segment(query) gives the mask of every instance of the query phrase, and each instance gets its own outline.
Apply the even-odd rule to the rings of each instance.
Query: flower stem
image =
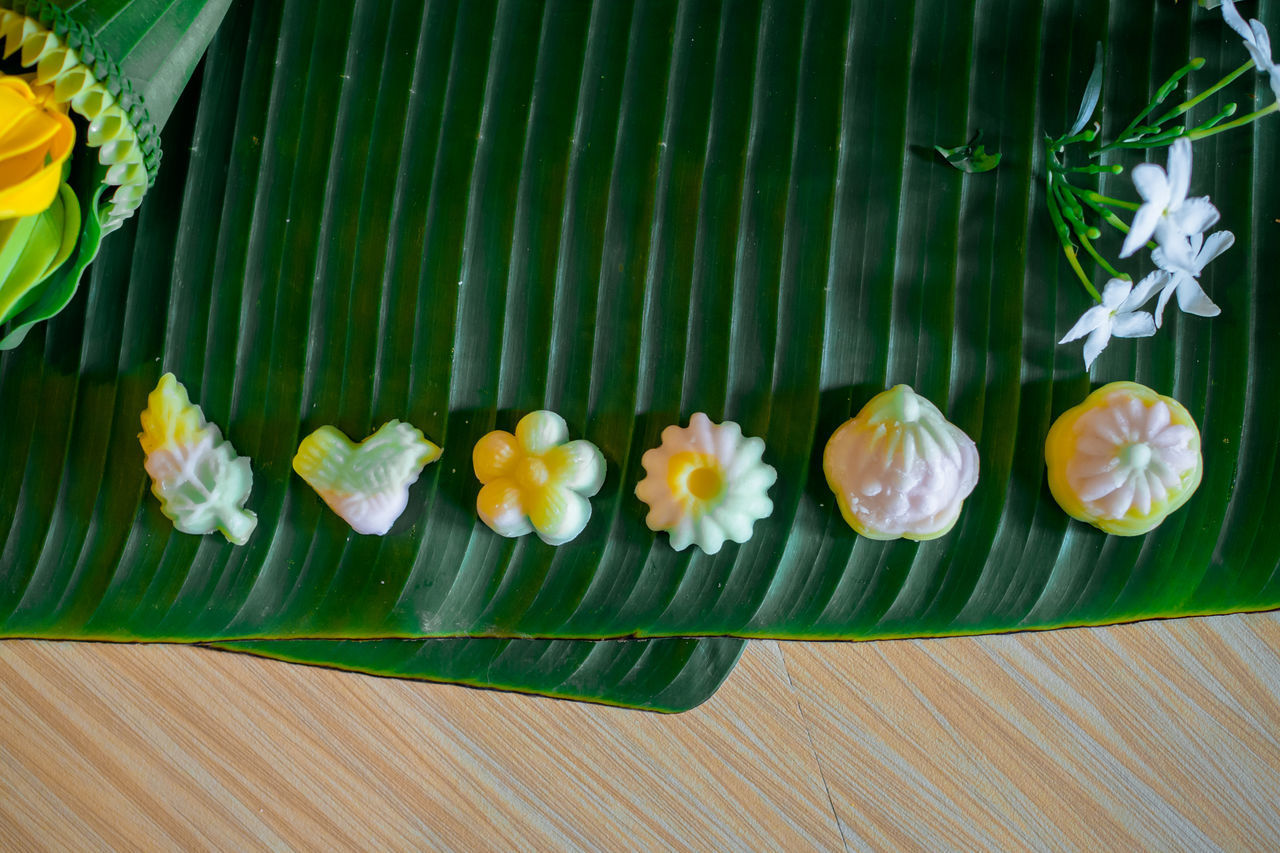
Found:
[[[1189,111],[1254,67],[1254,61],[1250,60],[1198,95],[1184,102],[1155,120],[1154,124],[1158,126]]]
[[[1064,244],[1063,249],[1069,263],[1079,279],[1095,302],[1101,304],[1102,300],[1100,294],[1085,274],[1079,263],[1076,250],[1071,246]]]
[[[1125,234],[1129,233],[1130,227],[1116,216],[1101,200],[1107,198],[1090,191],[1083,191],[1079,196],[1087,205],[1101,216],[1110,225]],[[1137,209],[1138,205],[1134,204],[1131,209]],[[1127,206],[1129,203],[1121,203]]]
[[[1173,73],[1157,91],[1155,95],[1141,113],[1136,117],[1132,121],[1118,137],[1119,141],[1128,139],[1138,126],[1173,90],[1181,79],[1192,71],[1197,70],[1204,65],[1205,59],[1197,57]],[[1104,146],[1105,151],[1109,146]],[[1162,122],[1156,122],[1157,126]]]
[[[1112,277],[1127,280],[1131,280],[1129,276],[1118,271],[1095,249],[1089,238],[1084,235],[1079,235],[1081,243],[1086,250],[1102,268],[1106,270]]]
[[[1084,220],[1084,211],[1074,194],[1074,189],[1067,181],[1060,181],[1055,183],[1054,189],[1058,194],[1062,214],[1064,219],[1071,227],[1075,234],[1083,239],[1087,237],[1095,239],[1101,235],[1097,228],[1089,226]]]
[[[1113,174],[1117,175],[1123,173],[1123,167],[1119,164],[1087,164],[1089,165],[1074,167],[1059,167],[1058,171],[1066,173],[1093,174]]]
[[[1070,230],[1064,221],[1059,206],[1059,198],[1052,171],[1047,178],[1047,205],[1050,217],[1063,249],[1064,254],[1073,270],[1087,291],[1097,303],[1101,303],[1101,296],[1087,276],[1080,265],[1075,247],[1071,244]]]
[[[1276,101],[1264,108],[1248,114],[1225,124],[1215,125],[1205,125],[1190,132],[1186,135],[1193,141],[1209,137],[1228,130],[1245,125],[1263,116],[1280,111],[1280,101]]]
[[[1139,203],[1126,201],[1103,195],[1094,191],[1087,190],[1081,193],[1081,197],[1087,201],[1095,202],[1099,205],[1107,205],[1133,211],[1137,211],[1141,206]],[[1102,210],[1102,208],[1092,205],[1095,209]]]

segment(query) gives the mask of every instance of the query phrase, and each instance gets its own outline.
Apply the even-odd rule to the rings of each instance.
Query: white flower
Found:
[[[1136,213],[1120,254],[1122,258],[1131,256],[1154,236],[1160,245],[1169,244],[1178,239],[1201,233],[1218,221],[1220,214],[1207,197],[1187,198],[1190,182],[1192,157],[1190,141],[1184,137],[1173,141],[1168,158],[1168,172],[1154,164],[1146,163],[1133,167],[1132,177],[1137,190],[1145,202]]]
[[[1218,231],[1206,238],[1201,234],[1194,235],[1183,245],[1156,248],[1152,254],[1152,260],[1161,269],[1145,278],[1134,292],[1132,299],[1138,304],[1144,304],[1156,290],[1160,294],[1155,313],[1156,327],[1161,325],[1163,312],[1170,298],[1176,293],[1179,306],[1184,312],[1205,317],[1217,316],[1221,310],[1204,292],[1197,280],[1209,262],[1234,244],[1234,235],[1229,231]]]
[[[1102,294],[1102,304],[1094,306],[1087,310],[1059,343],[1067,343],[1088,335],[1083,352],[1087,370],[1107,345],[1112,336],[1130,338],[1151,336],[1156,332],[1156,326],[1153,317],[1145,311],[1135,311],[1146,299],[1138,300],[1133,297],[1150,291],[1145,278],[1136,294],[1131,282],[1113,277],[1106,285]]]
[[[1270,39],[1266,28],[1256,19],[1251,19],[1247,25],[1242,17],[1236,10],[1231,0],[1224,0],[1222,7],[1224,21],[1242,37],[1245,46],[1259,72],[1269,74],[1271,89],[1280,100],[1280,66],[1272,61]]]

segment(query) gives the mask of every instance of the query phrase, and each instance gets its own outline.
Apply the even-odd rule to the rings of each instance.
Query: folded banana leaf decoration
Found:
[[[198,91],[165,130],[170,159],[137,218],[105,245],[87,294],[0,361],[0,544],[0,632],[6,635],[188,640],[479,635],[595,638],[695,634],[868,639],[1040,628],[1280,606],[1280,533],[1265,521],[1277,512],[1276,398],[1255,389],[1279,356],[1280,318],[1261,273],[1280,264],[1280,242],[1261,239],[1280,206],[1280,128],[1274,120],[1197,144],[1198,176],[1230,222],[1238,242],[1201,280],[1222,316],[1169,320],[1160,339],[1113,342],[1088,374],[1057,344],[1086,306],[1041,204],[1042,139],[1071,126],[1097,42],[1106,45],[1107,79],[1134,82],[1105,92],[1097,121],[1136,114],[1149,90],[1196,54],[1221,75],[1243,62],[1238,41],[1192,4],[906,2],[892,8],[849,0],[707,4],[665,2],[436,4],[285,0],[233,6],[204,67]],[[1092,381],[1136,380],[1184,403],[1203,435],[1204,478],[1188,504],[1147,535],[1120,540],[1067,518],[1047,489],[1042,448],[1054,417],[1084,399]],[[879,392],[907,383],[977,442],[983,473],[952,531],[928,543],[868,541],[847,527],[823,478],[820,450],[834,430]],[[644,506],[633,494],[643,452],[698,410],[764,439],[777,474],[773,514],[717,555],[674,551],[644,526]],[[583,534],[560,548],[500,537],[477,520],[469,454],[478,438],[540,408],[555,411],[603,453],[609,471]],[[166,369],[181,377],[240,453],[254,458],[257,531],[244,547],[176,534],[148,496],[134,435],[147,393]],[[352,535],[289,470],[300,439],[325,423],[359,436],[393,417],[413,423],[445,448],[410,492],[405,529],[379,540]],[[1000,165],[980,174],[953,169],[932,150],[980,131]],[[1278,4],[1258,3],[1253,13],[1275,33]],[[347,648],[307,647],[342,665]],[[1269,97],[1265,81],[1229,97]]]

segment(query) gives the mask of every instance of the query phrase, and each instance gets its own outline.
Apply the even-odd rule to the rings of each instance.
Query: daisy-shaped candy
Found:
[[[514,434],[500,430],[487,433],[473,449],[473,469],[483,486],[477,498],[477,510],[482,520],[499,535],[515,538],[533,531],[549,545],[561,545],[577,537],[587,525],[591,514],[589,498],[598,492],[604,481],[606,468],[603,456],[595,445],[585,440],[569,441],[566,421],[556,413],[543,410],[527,414],[518,423]]]
[[[1144,163],[1132,168],[1132,179],[1144,202],[1136,213],[1120,253],[1122,258],[1131,256],[1154,237],[1161,246],[1201,233],[1218,221],[1220,214],[1207,197],[1188,198],[1192,163],[1191,142],[1183,136],[1173,142],[1168,157],[1168,171],[1152,163]]]
[[[1112,534],[1129,536],[1149,532],[1188,500],[1202,479],[1200,434],[1188,411],[1176,401],[1134,382],[1116,382],[1103,386],[1060,417],[1052,427],[1045,442],[1050,492],[1068,514]]]
[[[777,480],[776,470],[762,460],[765,444],[761,438],[744,437],[738,423],[714,424],[704,413],[693,414],[688,427],[670,426],[663,430],[661,446],[646,451],[641,460],[647,475],[636,485],[635,494],[650,507],[645,521],[651,530],[668,530],[672,547],[681,551],[693,543],[708,554],[718,553],[726,539],[742,544],[752,536],[754,521],[768,517],[774,508],[766,492]]]

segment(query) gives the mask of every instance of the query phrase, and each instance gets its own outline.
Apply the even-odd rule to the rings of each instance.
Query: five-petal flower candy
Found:
[[[1204,231],[1218,221],[1220,214],[1207,197],[1188,198],[1192,163],[1191,142],[1182,136],[1173,142],[1168,157],[1168,171],[1152,163],[1139,164],[1132,169],[1132,176],[1136,189],[1145,201],[1135,215],[1120,254],[1122,258],[1133,255],[1154,236],[1159,245],[1168,246]]]
[[[568,429],[564,419],[554,412],[542,410],[525,415],[517,424],[514,434],[500,430],[487,433],[473,449],[473,463],[476,475],[483,485],[477,498],[477,510],[482,520],[499,535],[517,537],[533,531],[547,544],[561,545],[577,537],[587,525],[591,514],[589,498],[597,493],[603,484],[606,470],[603,456],[595,445],[585,440],[568,441]]]
[[[1156,271],[1143,280],[1135,291],[1131,282],[1120,279],[1111,279],[1102,292],[1102,304],[1089,308],[1059,343],[1067,343],[1088,335],[1084,348],[1084,359],[1087,370],[1113,337],[1142,337],[1154,335],[1156,328],[1155,321],[1149,313],[1135,310],[1148,299],[1155,286],[1169,278],[1167,273]]]
[[[636,485],[635,494],[650,507],[645,522],[651,530],[668,530],[672,547],[681,551],[693,543],[708,554],[718,553],[726,539],[742,544],[752,536],[754,522],[769,516],[774,507],[766,492],[777,480],[776,470],[762,460],[765,443],[758,437],[744,437],[739,425],[731,421],[716,425],[704,413],[693,414],[688,427],[670,426],[663,430],[661,446],[646,451],[641,460],[647,475]]]
[[[439,458],[442,449],[426,439],[421,431],[406,423],[393,419],[358,445],[333,426],[322,426],[303,440],[293,460],[293,468],[320,496],[324,501],[359,534],[385,535],[407,506],[409,488],[417,479],[423,467]]]
[[[1050,490],[1066,513],[1112,534],[1129,536],[1149,532],[1188,500],[1202,479],[1201,438],[1192,417],[1180,403],[1135,382],[1114,382],[1095,390],[1079,405],[1067,411],[1052,425],[1045,444]]]

